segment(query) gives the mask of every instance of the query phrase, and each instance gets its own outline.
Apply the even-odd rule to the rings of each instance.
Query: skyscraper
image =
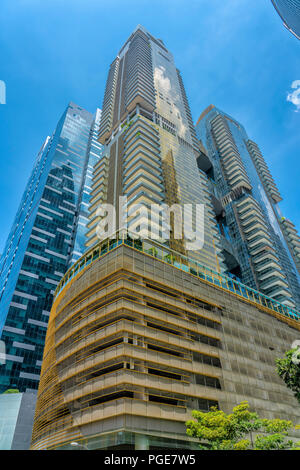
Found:
[[[300,0],[271,0],[275,9],[281,18],[285,27],[300,40]]]
[[[219,195],[208,175],[213,171],[209,156],[196,138],[181,77],[167,47],[139,25],[120,51],[110,68],[104,97],[99,136],[104,146],[103,156],[94,167],[87,252],[70,268],[57,286],[47,332],[32,440],[32,449],[109,449],[198,448],[198,443],[186,435],[185,422],[190,419],[193,408],[208,411],[213,404],[227,412],[244,399],[263,417],[299,420],[300,414],[296,400],[276,374],[273,362],[299,337],[300,315],[288,304],[291,294],[287,290],[286,305],[259,292],[239,282],[237,252],[226,236],[225,216]],[[143,230],[147,227],[147,214],[134,211],[133,206],[139,200],[147,209],[152,203],[183,204],[205,203],[205,241],[203,250],[190,250],[186,239],[145,238]],[[103,213],[98,206],[106,202],[117,208],[116,232],[102,240],[99,224],[104,233]],[[241,157],[237,158],[240,171],[230,180],[239,195],[239,180],[251,191],[251,179],[243,169]],[[128,215],[128,226],[141,225],[140,238],[126,236],[120,214],[126,208]],[[259,210],[255,200],[249,211]],[[128,198],[118,204],[119,196]]]
[[[95,138],[99,121],[99,111],[95,118],[88,112],[71,102],[61,118],[52,136],[47,138],[39,153],[24,193],[1,259],[0,296],[0,339],[5,345],[5,364],[0,365],[0,393],[11,387],[22,392],[38,388],[38,383],[45,337],[54,291],[59,281],[71,263],[80,257],[85,249],[84,244],[86,208],[89,201],[90,186],[89,179],[92,174],[92,166],[100,156],[102,147]]]
[[[32,431],[37,394],[37,390],[36,390],[23,393],[4,393],[0,394],[0,450],[27,450],[30,448]]]
[[[294,246],[292,241],[287,243],[285,232],[281,229],[288,224],[283,221],[278,204],[282,199],[260,150],[257,144],[249,139],[243,126],[230,116],[211,105],[201,114],[196,127],[198,137],[202,140],[207,149],[211,164],[209,179],[214,180],[224,208],[224,216],[227,238],[235,248],[239,262],[242,282],[287,305],[293,307],[300,308],[300,287],[299,276],[295,262],[299,241],[297,242],[293,232],[291,240],[295,240]]]
[[[282,231],[285,238],[291,254],[293,258],[299,274],[300,274],[300,238],[295,226],[290,220],[278,214],[279,216],[279,221],[281,225]]]

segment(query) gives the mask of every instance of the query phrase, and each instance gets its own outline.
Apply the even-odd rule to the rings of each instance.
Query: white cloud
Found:
[[[296,80],[291,84],[291,88],[295,90],[294,91],[290,93],[288,93],[287,97],[287,101],[293,103],[296,107],[295,113],[300,111],[300,80]]]
[[[168,77],[167,78],[164,74],[166,70],[164,67],[160,66],[161,67],[156,67],[154,71],[154,79],[158,86],[166,95],[170,93],[171,89],[171,83]]]

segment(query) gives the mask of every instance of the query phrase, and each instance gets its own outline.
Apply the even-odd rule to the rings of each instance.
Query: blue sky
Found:
[[[297,88],[291,89],[292,83],[300,79],[300,42],[285,29],[270,0],[17,0],[1,0],[0,25],[0,79],[5,81],[7,90],[6,105],[0,105],[0,204],[2,216],[0,220],[0,249],[1,253],[37,153],[47,135],[52,133],[62,112],[71,100],[92,112],[101,105],[108,68],[121,46],[138,24],[142,24],[155,36],[162,39],[173,54],[183,77],[194,121],[206,106],[212,103],[244,124],[250,138],[258,142],[284,200],[280,205],[282,212],[300,228],[300,158],[300,113],[297,108]],[[288,93],[293,93],[295,104],[287,100]]]

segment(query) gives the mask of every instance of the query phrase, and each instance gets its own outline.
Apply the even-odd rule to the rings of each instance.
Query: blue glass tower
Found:
[[[283,230],[282,216],[277,205],[282,199],[259,148],[256,143],[249,139],[245,130],[241,124],[225,113],[211,105],[201,115],[196,126],[197,135],[207,149],[211,167],[208,175],[216,187],[224,209],[224,217],[227,237],[233,247],[239,263],[240,273],[242,282],[272,298],[288,306],[300,308],[300,288],[299,275],[293,254],[292,249]]]
[[[0,365],[0,393],[9,388],[16,388],[21,392],[37,388],[38,384],[46,330],[54,292],[59,281],[71,263],[82,255],[85,249],[84,244],[86,207],[89,201],[90,189],[89,180],[93,165],[101,156],[102,146],[96,142],[100,113],[95,116],[71,102],[63,114],[52,136],[47,138],[39,153],[24,193],[2,256],[0,272],[0,340],[5,344],[6,356],[5,364]]]

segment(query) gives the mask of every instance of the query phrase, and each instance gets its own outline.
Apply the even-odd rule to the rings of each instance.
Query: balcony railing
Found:
[[[155,241],[148,239],[141,240],[129,233],[126,237],[121,231],[115,233],[112,237],[99,242],[97,245],[91,248],[78,260],[73,265],[66,273],[59,283],[55,292],[54,298],[56,298],[67,285],[73,279],[93,262],[115,249],[121,245],[129,246],[145,254],[193,275],[207,282],[263,307],[270,309],[293,320],[300,321],[300,313],[294,309],[283,304],[223,274],[217,272],[199,263],[192,258],[183,255]]]

